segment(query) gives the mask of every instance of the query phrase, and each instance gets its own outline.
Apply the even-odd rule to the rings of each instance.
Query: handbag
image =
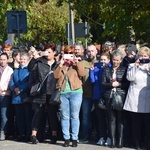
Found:
[[[106,109],[105,100],[102,98],[100,98],[98,103],[98,107],[102,109]]]
[[[121,111],[123,109],[123,105],[124,105],[122,96],[117,92],[112,90],[111,104],[111,108],[116,110]]]
[[[61,92],[61,88],[56,88],[53,92],[50,98],[49,103],[53,105],[57,105],[61,104],[60,96]],[[65,73],[64,78],[62,82],[62,85],[65,80],[67,75]]]
[[[41,86],[42,88],[41,83],[36,83],[36,84],[32,86],[30,92],[30,96],[35,96],[39,94],[40,94]]]
[[[58,88],[54,90],[49,101],[49,103],[53,105],[57,105],[61,104],[60,97],[61,90],[62,89]]]
[[[31,87],[30,94],[30,96],[35,96],[40,94],[41,90],[42,87],[44,82],[48,76],[49,75],[49,71],[48,73],[45,77],[41,83],[39,82],[35,84]]]

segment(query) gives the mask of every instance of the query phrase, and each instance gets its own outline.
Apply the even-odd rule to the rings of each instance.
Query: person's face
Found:
[[[44,51],[47,52],[48,52],[48,56],[45,56],[47,60],[53,60],[55,56],[55,52],[50,48],[49,48]]]
[[[100,58],[100,61],[103,62],[103,66],[107,66],[107,65],[110,61],[110,60],[107,56],[103,56],[103,54]]]
[[[122,60],[121,56],[113,56],[112,61],[114,69],[115,68],[119,67],[122,61]]]
[[[8,56],[10,56],[12,51],[10,48],[4,48],[3,51],[5,54],[6,52]]]
[[[87,52],[88,55],[91,56],[96,57],[97,52],[96,47],[92,46],[89,46]]]
[[[149,56],[147,52],[143,52],[137,56],[139,57],[137,58],[142,59],[149,59]]]
[[[20,53],[18,53],[18,54],[15,58],[14,56],[14,60],[18,63],[20,63]]]
[[[27,66],[29,61],[29,58],[26,56],[21,56],[20,59],[20,65],[23,66]]]
[[[77,45],[76,47],[75,45],[75,55],[78,56],[82,56],[84,52],[84,51],[81,47]]]
[[[7,57],[5,55],[1,55],[0,58],[0,64],[3,68],[4,67],[7,65],[8,61]]]

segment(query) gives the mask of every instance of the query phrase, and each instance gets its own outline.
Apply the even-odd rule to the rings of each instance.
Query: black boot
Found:
[[[111,141],[111,146],[109,147],[114,148],[116,147],[116,142],[115,138],[112,138]]]
[[[69,147],[70,140],[65,140],[64,145],[63,143],[63,147]]]
[[[77,147],[78,145],[77,144],[77,140],[72,140],[72,147]]]
[[[123,146],[123,124],[120,123],[118,126],[118,132],[119,136],[118,141],[119,139],[118,144],[118,148],[122,148]]]
[[[115,134],[116,128],[116,124],[113,116],[110,116],[110,128],[111,142],[111,146],[109,147],[113,148],[116,147],[116,139]],[[111,119],[111,117],[112,117],[112,118]]]

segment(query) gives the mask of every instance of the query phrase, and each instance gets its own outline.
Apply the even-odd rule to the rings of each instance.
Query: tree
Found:
[[[146,41],[150,41],[149,33],[150,31],[150,5],[149,1],[145,0],[142,1],[138,0],[107,0],[86,0],[88,1],[82,0],[58,0],[58,2],[60,6],[63,1],[69,2],[73,2],[74,4],[73,9],[77,11],[76,20],[79,21],[81,17],[84,22],[85,20],[89,22],[91,27],[91,31],[93,35],[93,42],[97,42],[97,44],[100,40],[101,42],[107,39],[114,40],[114,41],[127,42],[130,40],[131,35],[131,31],[135,32],[134,38],[135,36],[135,40],[139,40],[138,39]]]
[[[0,15],[1,26],[0,35],[0,41],[3,42],[6,38],[7,33],[6,32],[6,11],[9,10],[25,10],[27,13],[28,30],[27,34],[22,34],[21,36],[21,40],[24,44],[28,41],[32,41],[36,44],[44,41],[45,42],[52,42],[57,43],[61,41],[65,41],[66,40],[65,33],[65,29],[66,25],[68,22],[69,18],[68,5],[64,3],[63,3],[62,7],[57,8],[56,3],[57,5],[56,0],[51,1],[45,0],[35,0],[37,1],[31,0],[26,0],[22,2],[21,0],[15,0],[17,1],[12,0],[8,1],[9,0],[5,0],[0,2],[0,6],[1,10]]]

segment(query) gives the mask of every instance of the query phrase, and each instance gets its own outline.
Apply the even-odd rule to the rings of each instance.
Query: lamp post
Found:
[[[74,13],[72,9],[73,3],[69,3],[69,7],[70,21],[70,26],[71,32],[71,36],[70,40],[69,40],[71,45],[74,45],[75,41],[75,35],[74,22]]]

